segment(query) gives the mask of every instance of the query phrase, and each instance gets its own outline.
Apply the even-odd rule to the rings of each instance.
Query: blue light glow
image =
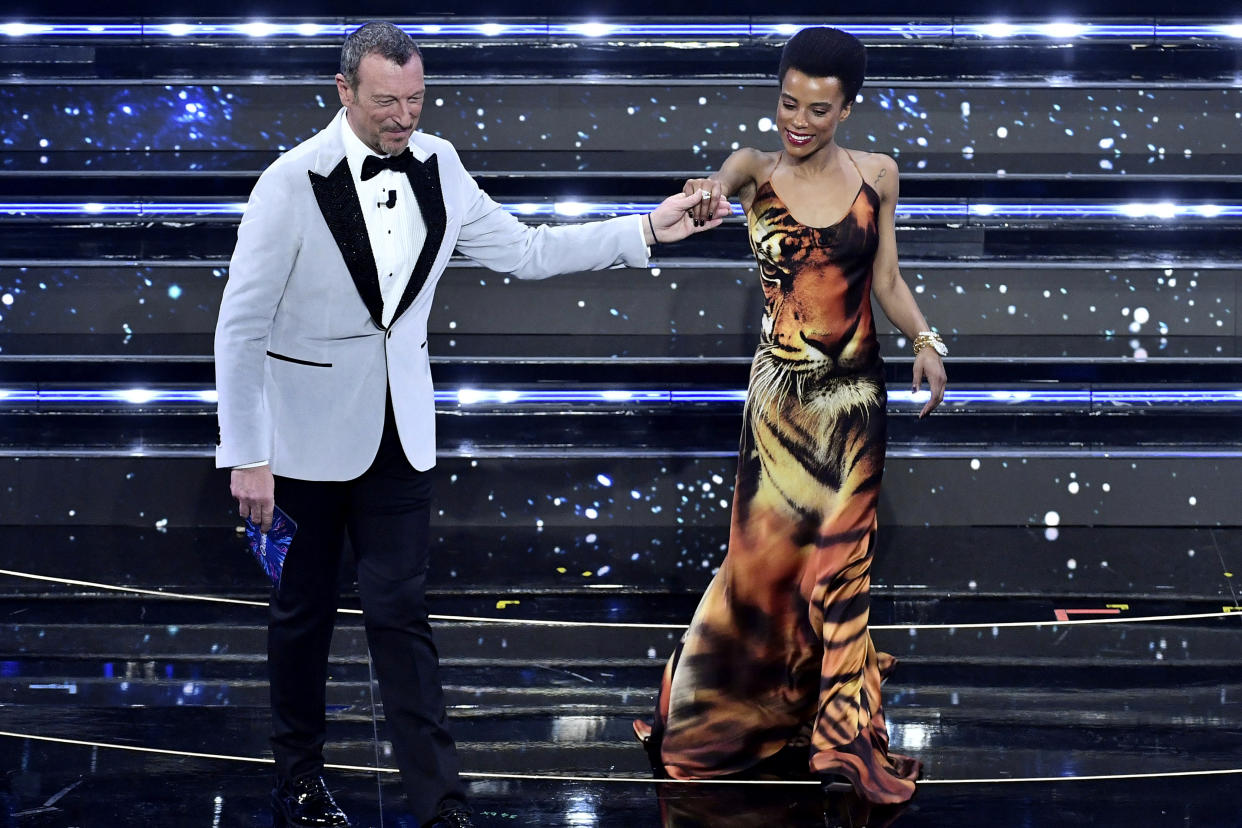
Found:
[[[1124,404],[1183,403],[1202,403],[1221,404],[1242,402],[1242,390],[1204,390],[1162,391],[1140,390],[1110,391],[1100,390],[1093,393],[1094,402],[1108,404]]]
[[[550,26],[549,31],[565,29],[567,33],[580,35],[589,38],[599,38],[606,37],[614,33],[618,29],[615,25],[597,21],[591,21],[586,23],[572,24],[566,27],[556,26]]]
[[[1015,23],[999,21],[982,23],[961,23],[954,26],[953,36],[964,37],[984,37],[1001,39],[1024,37],[1040,37],[1058,41],[1067,41],[1082,38],[1153,38],[1159,35],[1161,27],[1153,24],[1097,24],[1072,21],[1028,22]]]
[[[14,389],[0,389],[0,405],[19,403],[32,404],[72,404],[91,405],[123,403],[138,406],[153,404],[192,404],[215,406],[219,400],[215,389],[185,389],[165,390],[140,388],[122,389]]]
[[[443,407],[527,405],[608,404],[615,406],[648,406],[719,404],[738,406],[746,400],[746,389],[708,389],[693,391],[666,389],[482,389],[460,388],[436,390],[435,402]],[[1106,390],[1085,388],[1039,389],[970,388],[947,390],[944,402],[946,406],[996,407],[1038,405],[1115,406],[1125,405],[1188,404],[1242,407],[1242,388],[1173,390],[1136,389]],[[62,389],[0,388],[0,406],[16,404],[134,405],[168,404],[214,406],[218,400],[215,389]],[[896,406],[922,405],[929,397],[927,390],[894,389],[888,392],[889,403]]]
[[[1236,23],[1232,24],[1192,25],[1156,25],[1157,36],[1165,38],[1219,38],[1242,39],[1242,24]]]
[[[626,24],[620,23],[586,22],[587,23],[552,24],[547,27],[547,36],[558,38],[585,38],[614,37],[618,38],[655,37],[680,38],[745,38],[755,35],[755,27],[743,23],[729,24],[696,23],[678,24]]]
[[[1026,22],[993,21],[908,23],[866,22],[843,23],[840,27],[859,37],[939,40],[955,38],[1042,38],[1058,43],[1088,38],[1127,39],[1242,38],[1242,25],[1229,23],[1171,24],[1120,24],[1062,20]],[[730,39],[788,37],[811,23],[723,23],[701,22],[640,24],[600,21],[557,23],[452,20],[402,24],[403,29],[417,38],[523,38],[582,39],[615,38]],[[9,22],[0,24],[0,35],[15,38],[45,37],[62,38],[297,38],[318,37],[340,39],[359,24],[334,21],[215,23],[173,21],[162,22],[97,24],[76,22]]]
[[[889,23],[840,23],[839,28],[861,38],[920,38],[937,39],[954,37],[956,27],[950,23],[897,24]],[[750,34],[755,37],[769,37],[774,36],[787,37],[791,36],[803,28],[823,24],[819,23],[793,24],[757,24],[751,26]]]
[[[130,201],[126,202],[0,202],[0,213],[11,215],[50,216],[79,216],[83,215],[131,217],[186,216],[240,216],[244,211],[246,202],[148,202]]]
[[[1173,219],[1209,219],[1242,217],[1242,204],[1151,202],[1108,203],[1104,202],[1062,203],[988,203],[912,201],[897,206],[897,217],[908,219],[1054,219],[1058,218]],[[61,216],[150,217],[194,216],[204,218],[241,216],[246,202],[30,202],[0,202],[0,213],[15,216]],[[594,202],[565,200],[545,203],[525,202],[501,204],[507,211],[518,216],[579,218],[595,218],[649,213],[659,205],[655,201]],[[741,205],[733,205],[734,216],[743,216]]]
[[[307,22],[299,23],[272,23],[261,21],[253,21],[246,23],[184,23],[150,24],[144,27],[142,33],[144,37],[160,36],[182,38],[199,38],[240,37],[261,38],[284,37],[313,37],[344,38],[350,28],[340,23]]]
[[[435,391],[436,403],[446,403],[466,406],[484,404],[489,405],[575,403],[622,403],[639,404],[666,403],[670,401],[670,391],[658,391],[574,390],[481,390],[464,388],[456,391]]]

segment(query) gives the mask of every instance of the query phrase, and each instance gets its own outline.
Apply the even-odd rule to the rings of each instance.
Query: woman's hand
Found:
[[[644,223],[644,237],[654,234],[654,239],[648,239],[649,243],[665,243],[681,240],[695,233],[716,227],[733,212],[729,202],[721,196],[705,197],[696,189],[692,194],[675,195],[667,198],[648,216],[650,223]],[[701,213],[707,217],[698,221],[694,216]]]
[[[690,208],[689,213],[694,226],[702,226],[717,216],[718,201],[723,200],[723,190],[720,182],[711,178],[688,179],[683,187],[683,194],[687,196],[698,194],[701,201]]]
[[[925,347],[916,355],[913,370],[913,381],[912,392],[917,392],[925,378],[931,391],[931,396],[921,411],[919,418],[922,419],[932,412],[943,401],[947,379],[942,359],[933,348]]]

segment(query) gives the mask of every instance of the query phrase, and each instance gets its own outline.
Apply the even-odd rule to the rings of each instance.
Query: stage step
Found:
[[[884,526],[1236,526],[1239,520],[1232,488],[1220,482],[1242,473],[1242,453],[1218,446],[1118,447],[1105,444],[1060,449],[994,446],[928,446],[890,449],[879,519]],[[439,525],[529,529],[543,524],[581,527],[686,526],[726,522],[736,469],[735,452],[643,452],[618,448],[593,452],[566,447],[540,450],[462,448],[458,453],[442,454],[436,474],[439,492],[434,519]],[[0,503],[0,523],[32,526],[235,527],[235,506],[228,497],[228,472],[214,469],[208,448],[194,447],[147,456],[145,446],[94,455],[76,450],[9,452],[0,461],[9,496]]]

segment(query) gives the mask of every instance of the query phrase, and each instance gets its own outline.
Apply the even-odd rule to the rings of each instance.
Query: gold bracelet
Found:
[[[948,350],[939,334],[934,331],[920,331],[914,340],[913,345],[913,351],[916,356],[923,350],[930,347],[941,357],[947,356]]]

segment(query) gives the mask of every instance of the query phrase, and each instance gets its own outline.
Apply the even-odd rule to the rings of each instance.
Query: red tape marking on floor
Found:
[[[1060,621],[1068,621],[1071,615],[1120,615],[1121,609],[1110,608],[1112,609],[1054,609],[1054,617]]]

